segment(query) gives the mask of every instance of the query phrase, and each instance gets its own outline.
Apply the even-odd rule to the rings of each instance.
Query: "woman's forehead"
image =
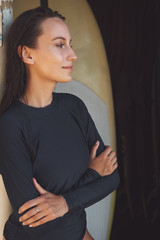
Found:
[[[61,19],[57,17],[53,17],[55,18],[49,18],[43,21],[41,24],[42,31],[42,35],[45,35],[50,38],[53,39],[57,37],[62,37],[66,39],[67,38],[71,38],[70,33],[68,27],[65,22]]]

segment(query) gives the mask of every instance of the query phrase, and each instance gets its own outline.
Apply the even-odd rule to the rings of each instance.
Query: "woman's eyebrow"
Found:
[[[56,36],[53,40],[52,38],[52,41],[59,39],[61,39],[65,41],[66,39],[66,38],[59,36],[57,38]],[[70,43],[72,40],[73,39],[70,39]]]

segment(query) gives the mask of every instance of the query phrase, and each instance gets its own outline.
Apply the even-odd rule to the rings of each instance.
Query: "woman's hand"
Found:
[[[23,215],[20,217],[19,221],[24,222],[21,224],[25,225],[29,225],[29,227],[35,227],[45,223],[54,219],[58,217],[62,217],[65,213],[69,211],[69,209],[68,205],[62,195],[59,196],[51,193],[42,188],[37,182],[35,178],[33,178],[33,181],[36,188],[41,195],[41,196],[38,197],[27,202],[20,207],[19,212],[20,214],[32,207],[32,209],[28,211]]]
[[[106,148],[97,158],[96,156],[96,152],[99,146],[99,141],[97,141],[92,147],[90,155],[90,159],[89,168],[91,168],[95,170],[102,176],[110,175],[118,166],[117,160],[116,153],[112,151],[112,148],[108,146],[106,146]]]

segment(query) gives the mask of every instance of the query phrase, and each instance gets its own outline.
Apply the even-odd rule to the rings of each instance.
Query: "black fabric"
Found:
[[[100,200],[116,189],[119,184],[119,176],[117,170],[109,176],[101,177],[95,170],[88,168],[90,152],[92,145],[98,140],[101,142],[97,152],[97,156],[106,148],[85,105],[81,99],[71,94],[53,92],[53,100],[51,104],[42,108],[31,107],[17,100],[7,111],[0,116],[0,169],[9,199],[13,208],[13,212],[6,223],[4,230],[4,234],[7,240],[37,239],[42,240],[82,240],[84,235],[86,226],[86,216],[84,208],[89,206]],[[62,194],[70,207],[70,211],[63,216],[39,226],[35,228],[30,228],[21,224],[18,220],[20,216],[18,212],[19,207],[27,201],[40,195],[35,188],[32,181],[33,175],[44,189],[55,194]]]
[[[160,1],[133,0],[128,1],[124,0],[119,1],[115,0],[87,0],[92,8],[100,28],[106,49],[111,79],[113,94],[115,113],[117,152],[121,182],[117,192],[115,214],[112,229],[111,240],[118,240],[120,235],[123,240],[127,239],[137,239],[137,235],[141,239],[154,239],[153,233],[159,232],[160,213],[159,209],[160,191],[160,150],[159,146],[160,138],[160,126],[159,122],[160,116],[160,78],[159,69],[160,53],[159,49],[160,43],[160,32],[159,28],[160,18]],[[156,233],[154,238],[157,239]]]

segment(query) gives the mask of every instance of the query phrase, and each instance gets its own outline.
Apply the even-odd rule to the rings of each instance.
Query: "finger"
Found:
[[[104,151],[103,154],[106,156],[104,157],[108,157],[108,155],[112,152],[112,148],[111,147],[107,147]]]
[[[31,209],[31,210],[28,211],[18,219],[20,220],[18,221],[22,222],[37,214],[37,208],[39,213],[40,212],[45,208],[40,209],[42,208],[38,205],[39,206],[35,206],[37,207]]]
[[[112,161],[113,162],[113,166],[117,161],[117,157],[115,156]]]
[[[37,190],[41,195],[47,193],[47,191],[41,187],[39,183],[37,182],[35,178],[33,178],[33,182],[35,187]]]
[[[118,166],[118,162],[116,161],[113,166],[113,172]]]
[[[116,163],[118,168],[117,158],[115,156],[112,160],[112,168],[114,168],[114,166]]]
[[[28,201],[22,205],[19,209],[18,213],[20,214],[27,210],[28,209],[35,206],[39,204],[42,200],[41,196],[40,196],[36,198]]]
[[[24,220],[22,224],[24,225],[28,225],[34,223],[36,221],[40,220],[42,218],[47,216],[48,212],[47,210],[44,210],[36,214],[30,218],[25,221]]]
[[[23,215],[19,218],[19,222],[20,220],[21,222],[26,220],[37,214],[42,211],[47,210],[48,212],[48,204],[46,203],[42,203],[40,204],[28,211]]]
[[[116,156],[116,153],[114,152],[110,152],[110,155],[109,153],[108,157],[112,162],[113,160]]]
[[[109,147],[111,147],[109,145],[105,145],[107,149]]]
[[[55,217],[51,217],[53,218],[47,216],[43,218],[36,222],[29,225],[29,227],[36,227],[45,223],[54,219],[55,219]]]
[[[99,141],[96,141],[96,142],[92,147],[90,155],[90,158],[93,159],[96,157],[96,153],[99,146]]]

